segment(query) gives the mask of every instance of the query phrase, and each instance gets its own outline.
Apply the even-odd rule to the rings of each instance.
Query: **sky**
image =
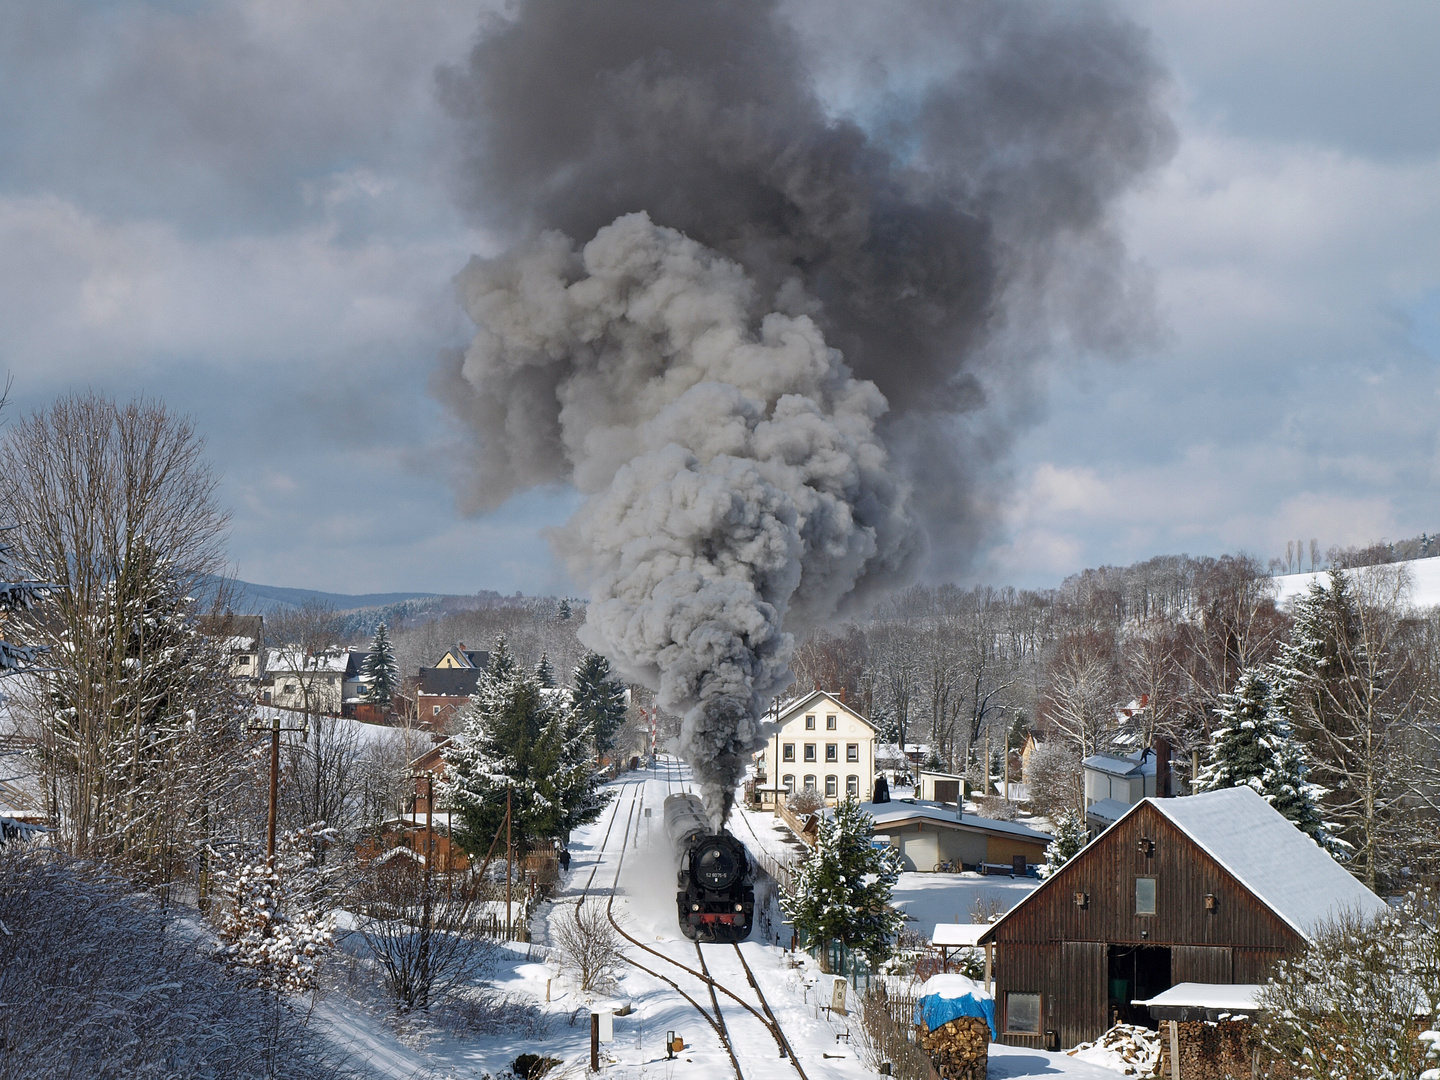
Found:
[[[241,579],[332,591],[573,592],[548,551],[546,530],[562,526],[579,501],[567,489],[528,491],[485,516],[463,517],[456,507],[459,443],[430,387],[441,351],[462,347],[474,331],[455,298],[453,279],[470,257],[497,249],[456,206],[456,131],[436,99],[435,70],[463,59],[492,4],[433,0],[249,0],[197,4],[31,0],[0,8],[0,378],[9,373],[12,417],[76,389],[156,397],[197,421],[232,516],[230,552]],[[964,580],[1046,587],[1085,567],[1177,552],[1282,554],[1287,540],[1318,540],[1321,547],[1407,537],[1440,527],[1440,110],[1440,70],[1433,62],[1440,7],[1413,3],[1121,1],[1117,8],[1147,30],[1173,81],[1171,107],[1180,138],[1173,158],[1115,208],[1126,249],[1150,277],[1160,329],[1153,342],[1123,360],[1054,357],[1042,406],[1017,434],[989,537]],[[840,83],[823,87],[835,109],[863,108]]]

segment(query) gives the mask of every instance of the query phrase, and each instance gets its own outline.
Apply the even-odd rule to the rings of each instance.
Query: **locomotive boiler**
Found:
[[[726,943],[744,941],[750,934],[754,911],[754,893],[750,860],[743,844],[728,832],[713,833],[701,799],[691,794],[670,795],[663,804],[665,830],[677,859],[677,904],[679,925],[685,936],[694,940]]]

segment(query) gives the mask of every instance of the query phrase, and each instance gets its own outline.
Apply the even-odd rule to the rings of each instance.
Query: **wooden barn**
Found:
[[[1133,1004],[1181,983],[1262,984],[1277,960],[1303,947],[1319,927],[1347,910],[1371,916],[1385,910],[1385,904],[1250,788],[1235,788],[1180,798],[1144,799],[985,932],[979,943],[993,946],[997,1024],[1001,1042],[1054,1050],[1097,1038],[1118,1020],[1153,1026],[1148,1009]]]

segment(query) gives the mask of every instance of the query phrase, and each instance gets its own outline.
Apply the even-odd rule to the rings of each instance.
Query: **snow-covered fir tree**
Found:
[[[444,752],[448,777],[436,788],[440,802],[455,813],[455,837],[467,851],[485,853],[504,819],[508,792],[511,804],[511,834],[518,849],[526,850],[546,840],[563,838],[570,829],[597,819],[604,804],[590,759],[588,731],[564,693],[546,692],[536,675],[517,667],[502,636],[492,651],[490,668],[481,675],[475,695],[460,714],[461,726]]]
[[[1241,672],[1232,691],[1221,695],[1215,711],[1219,724],[1210,738],[1205,764],[1195,779],[1194,789],[1201,792],[1243,786],[1252,788],[1301,830],[1324,846],[1331,846],[1319,803],[1324,790],[1308,780],[1309,769],[1304,751],[1283,712],[1273,707],[1271,684],[1264,671],[1249,668]]]
[[[890,955],[894,939],[903,925],[903,914],[890,906],[891,893],[900,871],[899,853],[892,848],[878,848],[872,845],[874,822],[854,798],[847,798],[821,819],[814,847],[792,878],[793,890],[782,892],[781,905],[798,930],[820,946],[825,957],[824,943],[839,942],[848,950],[863,954],[872,965],[878,965]]]
[[[319,963],[334,944],[334,913],[328,901],[325,874],[315,865],[315,848],[334,839],[334,831],[319,824],[279,835],[273,865],[261,854],[236,855],[226,859],[216,874],[226,901],[219,913],[219,958],[257,986],[277,991],[298,992],[315,987]]]
[[[554,668],[548,657],[548,653],[542,652],[541,658],[536,667],[535,676],[542,688],[556,688]]]
[[[400,685],[399,672],[392,643],[385,623],[381,622],[377,627],[367,655],[361,666],[361,676],[365,686],[365,696],[371,703],[388,706]]]
[[[589,651],[573,672],[573,704],[589,728],[596,752],[603,757],[613,746],[615,735],[626,720],[625,687],[613,679],[609,661],[598,653]]]
[[[17,613],[33,611],[49,588],[39,582],[25,579],[14,559],[13,548],[5,542],[5,530],[0,528],[0,631]],[[41,647],[23,645],[0,638],[0,678],[19,672],[33,665],[43,651]]]
[[[556,618],[560,622],[569,621],[572,617],[572,609],[568,599],[562,599],[559,605]]]
[[[1067,811],[1060,814],[1055,822],[1054,838],[1047,847],[1045,862],[1038,868],[1038,875],[1042,880],[1050,877],[1082,850],[1089,841],[1083,818],[1075,813]]]

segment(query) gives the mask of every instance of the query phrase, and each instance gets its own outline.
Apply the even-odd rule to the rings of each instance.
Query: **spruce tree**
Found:
[[[366,685],[366,697],[373,703],[388,706],[399,687],[399,672],[386,625],[382,622],[378,625],[368,653],[361,667],[361,675]]]
[[[1254,669],[1242,671],[1232,691],[1221,695],[1216,713],[1221,725],[1212,733],[1205,764],[1195,779],[1195,790],[1202,792],[1249,785],[1300,829],[1325,847],[1330,844],[1318,801],[1323,791],[1308,780],[1308,766],[1304,752],[1283,713],[1274,706],[1272,685],[1267,673]]]
[[[1089,841],[1083,818],[1076,814],[1068,811],[1060,814],[1055,823],[1054,840],[1047,846],[1045,863],[1040,866],[1038,873],[1042,880],[1050,877],[1084,848]]]
[[[611,678],[611,669],[608,660],[598,653],[589,652],[573,672],[573,700],[575,708],[588,726],[597,754],[603,755],[613,747],[616,734],[626,719],[625,688]]]
[[[891,893],[900,871],[899,854],[892,848],[878,848],[872,845],[874,818],[861,810],[857,800],[848,797],[837,806],[833,814],[822,817],[813,849],[793,877],[793,891],[782,892],[781,905],[799,930],[822,948],[821,956],[828,956],[828,943],[839,942],[852,951],[863,954],[873,967],[890,956],[893,940],[903,925],[903,914],[890,906]]]
[[[545,694],[537,676],[516,666],[502,636],[492,653],[490,669],[481,676],[476,693],[461,714],[461,728],[444,752],[448,776],[438,789],[440,801],[455,813],[454,838],[470,853],[484,855],[504,818],[508,791],[511,802],[511,831],[516,847],[523,852],[546,840],[563,838],[569,830],[596,819],[605,803],[589,760],[586,727],[562,694]]]
[[[553,689],[556,685],[554,668],[548,658],[548,653],[542,652],[542,656],[536,668],[535,675],[541,687],[549,689]]]

